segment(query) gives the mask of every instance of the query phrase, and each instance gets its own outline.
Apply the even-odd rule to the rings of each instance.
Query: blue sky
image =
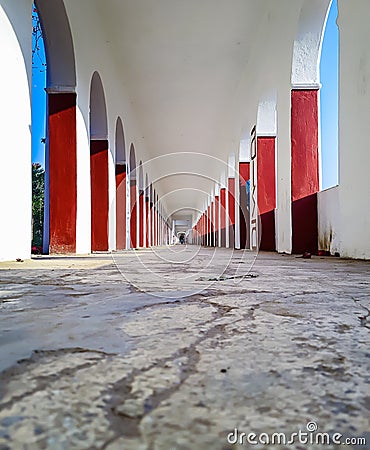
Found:
[[[326,26],[322,50],[320,69],[320,76],[322,85],[321,92],[321,139],[322,161],[322,188],[325,189],[338,184],[338,29],[336,24],[337,12],[337,0],[333,0]],[[32,93],[32,162],[40,162],[44,167],[45,144],[41,143],[41,139],[46,136],[45,129],[46,94],[44,89],[46,85],[46,72],[38,59],[35,59],[36,68],[33,68]],[[46,61],[44,48],[42,39],[41,38],[39,55],[42,61]]]
[[[41,143],[41,139],[46,137],[45,127],[46,105],[46,94],[45,90],[46,82],[46,71],[42,64],[46,62],[45,52],[43,39],[39,39],[38,43],[40,49],[38,53],[34,58],[32,73],[32,162],[40,162],[44,167],[45,159],[45,144]],[[35,39],[33,34],[32,48],[35,48]]]
[[[336,20],[338,14],[337,5],[337,0],[333,0],[327,22],[323,43],[320,68],[320,80],[322,84],[321,93],[321,139],[322,161],[322,188],[325,189],[338,184],[338,78],[339,44],[338,46],[339,35]]]

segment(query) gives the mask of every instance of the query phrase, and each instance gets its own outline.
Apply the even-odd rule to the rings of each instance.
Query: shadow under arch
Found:
[[[292,86],[291,97],[291,204],[292,234],[292,253],[300,253],[309,252],[317,255],[318,249],[318,221],[317,194],[320,190],[319,169],[319,116],[320,62],[321,50],[325,27],[329,11],[331,0],[305,0],[302,5],[293,50],[291,81]]]
[[[76,253],[77,197],[77,145],[76,122],[76,71],[74,45],[69,20],[63,0],[44,1],[40,0],[35,0],[35,6],[38,12],[44,40],[47,69],[47,134],[45,160],[46,171],[45,182],[45,215],[43,253]]]
[[[91,251],[108,251],[108,217],[109,203],[108,180],[108,148],[109,150],[106,104],[104,90],[100,75],[95,71],[92,76],[90,88],[90,168],[91,190]]]
[[[126,173],[126,156],[125,141],[123,125],[121,118],[119,116],[116,121],[115,138],[115,168],[116,190],[116,250],[122,250],[126,248]]]

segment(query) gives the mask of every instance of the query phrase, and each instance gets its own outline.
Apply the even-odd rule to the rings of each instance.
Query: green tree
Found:
[[[45,172],[41,165],[38,163],[32,163],[32,226],[33,230],[32,247],[42,248],[43,240],[44,209]]]

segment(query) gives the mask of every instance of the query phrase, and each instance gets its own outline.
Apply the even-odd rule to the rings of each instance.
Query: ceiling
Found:
[[[253,0],[137,0],[133,1],[107,0],[96,3],[110,46],[127,91],[143,137],[151,158],[161,157],[159,175],[153,180],[157,185],[157,191],[165,194],[163,201],[169,215],[183,208],[194,211],[202,208],[216,181],[220,179],[221,172],[227,172],[227,158],[229,153],[238,150],[239,142],[233,138],[232,114],[240,81],[245,70],[254,44],[260,18],[264,11],[264,2]],[[148,161],[145,171],[151,175],[159,172],[146,170],[152,162]],[[196,171],[198,175],[177,175],[181,173],[192,173]],[[193,157],[193,153],[205,155]]]

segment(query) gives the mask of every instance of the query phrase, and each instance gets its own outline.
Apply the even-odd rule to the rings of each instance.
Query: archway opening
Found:
[[[90,90],[90,168],[91,190],[91,251],[108,251],[108,219],[109,203],[108,180],[108,134],[106,104],[104,91],[101,79],[98,73],[94,72],[91,83]]]
[[[35,8],[38,12],[40,27],[42,31],[47,68],[46,75],[46,90],[47,94],[45,156],[45,207],[43,251],[53,253],[75,253],[76,247],[77,201],[77,146],[76,123],[76,78],[74,48],[70,26],[63,0],[56,0],[49,2],[35,0]],[[42,113],[39,120],[43,119]]]
[[[116,250],[122,250],[126,248],[126,156],[124,132],[121,118],[119,116],[116,123],[115,142],[115,147],[116,155],[115,159],[116,163],[115,165],[116,187]]]
[[[40,20],[37,8],[33,4],[32,11],[32,81],[31,124],[32,148],[31,152],[32,168],[32,231],[31,254],[41,254],[43,250],[45,189],[45,155],[46,133],[46,73],[47,67],[46,60],[44,39]]]
[[[137,190],[136,171],[137,173],[136,166],[136,158],[135,149],[133,144],[131,144],[130,149],[130,158],[129,162],[130,174],[130,248],[137,248]]]
[[[339,31],[336,22],[338,14],[338,9],[337,0],[332,0],[327,20],[323,39],[320,64],[320,79],[322,86],[320,90],[320,107],[321,129],[321,189],[326,189],[338,185],[338,120],[339,86],[338,82],[339,68]]]

